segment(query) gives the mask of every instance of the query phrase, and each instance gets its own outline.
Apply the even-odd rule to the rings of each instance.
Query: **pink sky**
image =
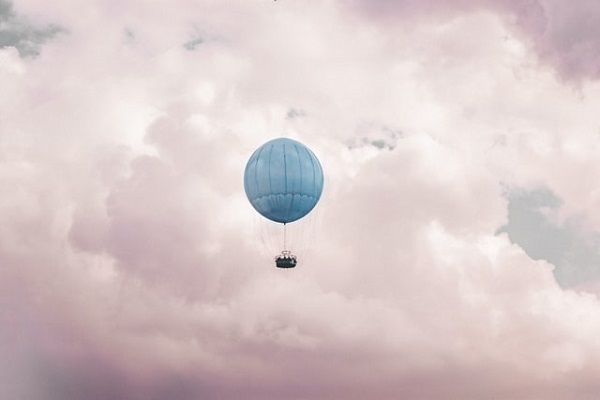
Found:
[[[600,397],[600,271],[595,272],[600,231],[600,3],[592,0],[429,0],[219,1],[63,0],[0,0],[0,398],[37,400],[106,399],[405,399],[586,400]],[[322,201],[308,218],[290,226],[291,246],[301,259],[295,270],[276,270],[272,258],[279,249],[280,228],[258,216],[245,198],[242,182],[244,164],[257,146],[278,135],[292,137],[308,145],[322,161],[326,181]],[[511,194],[549,192],[560,204],[540,207],[532,215],[511,215]],[[542,228],[540,255],[533,256],[524,238],[535,217]],[[562,273],[580,278],[561,282]]]

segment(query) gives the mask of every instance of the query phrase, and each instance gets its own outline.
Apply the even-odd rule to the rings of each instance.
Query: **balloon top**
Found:
[[[244,176],[244,187],[248,198],[253,207],[264,217],[276,222],[283,223],[293,222],[307,215],[315,206],[319,200],[323,189],[323,171],[320,163],[314,153],[303,144],[295,140],[287,138],[278,138],[269,141],[261,146],[252,154],[246,166]]]

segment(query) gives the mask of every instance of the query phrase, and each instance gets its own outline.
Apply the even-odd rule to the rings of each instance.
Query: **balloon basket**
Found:
[[[297,264],[297,259],[295,255],[291,254],[291,252],[287,250],[283,250],[281,254],[276,257],[275,256],[276,267],[279,268],[294,268]]]

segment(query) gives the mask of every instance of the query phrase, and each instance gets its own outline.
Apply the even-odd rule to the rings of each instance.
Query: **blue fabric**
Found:
[[[289,223],[304,217],[313,209],[319,200],[323,189],[323,173],[321,165],[312,151],[302,144],[294,140],[286,138],[278,138],[265,143],[254,152],[247,163],[244,176],[244,185],[247,196],[253,207],[263,216],[273,221],[281,223]]]

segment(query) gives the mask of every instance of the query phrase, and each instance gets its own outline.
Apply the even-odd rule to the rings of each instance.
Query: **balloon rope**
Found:
[[[286,225],[284,222],[284,227],[283,234],[284,238],[283,245],[283,249],[285,252],[286,248]]]

